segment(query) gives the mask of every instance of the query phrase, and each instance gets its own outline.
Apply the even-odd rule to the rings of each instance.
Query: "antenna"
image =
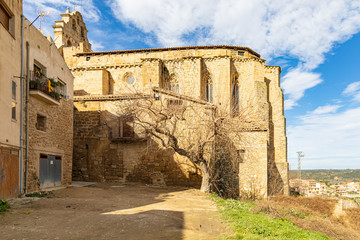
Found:
[[[298,151],[300,152],[297,152],[298,156],[298,178],[300,181],[301,183],[301,158],[305,156],[302,151]]]
[[[45,17],[51,14],[48,13],[50,12],[45,12],[41,11],[38,7],[37,11],[37,15],[36,19],[28,26],[34,25],[33,24],[38,18],[39,20],[39,31],[42,32],[41,29],[41,23],[42,19],[45,20]]]

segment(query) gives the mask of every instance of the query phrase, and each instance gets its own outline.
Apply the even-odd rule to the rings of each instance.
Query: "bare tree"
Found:
[[[219,110],[212,104],[173,93],[163,92],[163,94],[158,94],[156,98],[145,98],[134,101],[126,105],[122,112],[132,115],[134,119],[135,128],[143,132],[164,147],[173,149],[176,153],[186,158],[192,163],[193,167],[200,171],[202,176],[201,189],[202,192],[216,192],[224,196],[234,197],[238,192],[238,154],[230,135],[236,135],[240,138],[242,127],[241,123],[246,121],[235,120]]]

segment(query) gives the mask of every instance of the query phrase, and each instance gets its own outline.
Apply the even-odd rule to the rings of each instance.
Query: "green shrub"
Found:
[[[4,212],[8,210],[10,207],[9,203],[4,199],[0,199],[0,212]]]

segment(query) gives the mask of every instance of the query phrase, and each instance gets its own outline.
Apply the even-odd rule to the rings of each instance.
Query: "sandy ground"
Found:
[[[53,191],[49,198],[34,199],[30,198],[22,198],[11,201],[12,207],[9,212],[0,215],[0,239],[122,239],[126,240],[139,239],[144,240],[151,239],[174,239],[179,240],[216,239],[227,230],[225,225],[221,223],[220,217],[213,202],[204,194],[194,189],[188,189],[176,187],[159,187],[134,184],[95,184],[87,187],[72,187]]]

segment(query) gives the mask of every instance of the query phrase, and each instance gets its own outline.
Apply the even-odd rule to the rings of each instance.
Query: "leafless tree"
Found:
[[[229,117],[226,111],[221,111],[212,104],[175,94],[169,93],[167,94],[159,94],[158,98],[145,98],[130,102],[122,107],[122,112],[132,115],[134,119],[135,129],[145,134],[166,148],[171,148],[178,154],[186,158],[192,163],[193,167],[200,171],[202,176],[202,181],[200,190],[203,192],[216,192],[226,197],[232,197],[238,194],[238,153],[230,136],[236,135],[240,137],[243,128],[241,124],[246,122],[239,119],[235,120]]]

